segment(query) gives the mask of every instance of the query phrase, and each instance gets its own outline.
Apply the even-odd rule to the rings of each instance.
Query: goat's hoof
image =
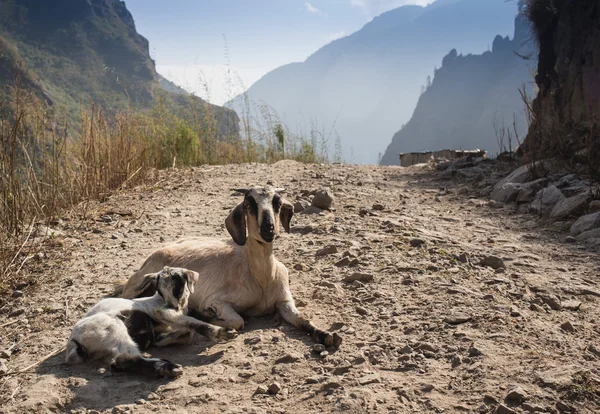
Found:
[[[231,340],[237,337],[238,333],[236,330],[229,328],[219,328],[216,333],[215,331],[214,339],[217,340],[221,340],[226,341]]]
[[[181,365],[173,363],[167,360],[161,360],[155,363],[155,370],[158,376],[165,377],[170,377],[175,378],[181,376],[183,373],[183,369]]]
[[[336,349],[339,348],[342,342],[342,337],[336,333],[327,333],[327,334],[323,339],[322,343],[326,346],[328,347],[332,346],[336,348]]]

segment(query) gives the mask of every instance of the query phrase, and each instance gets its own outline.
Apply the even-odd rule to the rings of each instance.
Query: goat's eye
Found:
[[[252,196],[246,196],[246,201],[249,209],[252,214],[257,215],[258,213],[258,206],[256,202]]]
[[[272,202],[275,212],[279,211],[282,205],[282,201],[280,196],[279,195],[275,195]]]

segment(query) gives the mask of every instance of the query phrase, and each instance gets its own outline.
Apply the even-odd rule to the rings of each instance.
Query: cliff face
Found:
[[[551,156],[559,156],[568,159],[576,151],[588,146],[590,134],[594,135],[593,142],[598,142],[598,128],[600,124],[600,3],[596,1],[547,0],[529,0],[527,9],[527,13],[532,22],[539,45],[539,61],[536,82],[540,91],[532,106],[534,119],[526,141],[525,149],[540,157]]]
[[[65,107],[70,120],[78,119],[81,104],[86,105],[91,101],[108,111],[123,109],[130,106],[140,109],[150,108],[154,103],[158,93],[164,94],[176,112],[182,100],[181,96],[162,90],[154,62],[150,57],[148,41],[137,32],[133,18],[121,0],[0,0],[0,97],[7,94],[10,87],[14,85],[13,79],[18,73],[22,78],[21,87],[34,91],[60,110]],[[228,136],[238,136],[238,118],[234,111],[211,105],[211,110]],[[206,103],[197,98],[188,97],[184,100],[196,100],[196,107],[209,107]]]
[[[303,62],[286,65],[272,71],[250,87],[247,94],[251,101],[264,102],[273,108],[283,123],[292,129],[307,129],[313,121],[329,130],[333,125],[340,136],[345,159],[350,162],[375,163],[398,127],[409,120],[419,98],[421,87],[436,66],[440,66],[443,56],[453,48],[466,52],[480,53],[488,48],[497,33],[511,33],[516,6],[501,0],[438,0],[426,7],[414,6],[403,6],[385,13],[375,18],[360,30],[348,36],[334,41],[317,51]],[[234,108],[244,108],[242,96],[232,102]]]
[[[460,56],[455,49],[444,57],[441,68],[436,71],[432,84],[421,96],[411,119],[402,129],[395,134],[381,161],[385,165],[399,165],[398,153],[445,149],[483,149],[492,155],[509,148],[508,137],[504,140],[504,148],[500,149],[494,126],[509,128],[513,136],[513,120],[516,120],[517,131],[521,140],[525,137],[527,130],[524,107],[519,90],[524,84],[527,89],[532,90],[532,74],[534,63],[523,58],[534,55],[529,26],[523,17],[519,16],[515,21],[514,39],[498,36],[493,41],[492,50],[479,55]],[[514,137],[512,145],[513,150],[518,145]]]

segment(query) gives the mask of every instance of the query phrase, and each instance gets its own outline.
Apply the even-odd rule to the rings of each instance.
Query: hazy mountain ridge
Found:
[[[131,107],[141,109],[150,108],[158,95],[164,97],[172,109],[176,111],[182,97],[172,95],[173,90],[163,92],[154,62],[150,57],[148,41],[137,32],[133,18],[121,0],[72,0],[58,1],[30,0],[0,0],[0,77],[3,81],[0,94],[6,96],[16,74],[21,73],[27,80],[22,86],[44,96],[47,102],[60,110],[64,107],[72,121],[78,118],[81,104],[86,105],[91,101],[110,112]],[[219,123],[222,131],[228,135],[238,135],[238,117],[233,111],[206,103],[198,98],[188,97],[203,108],[210,108]]]
[[[513,136],[513,120],[516,115],[518,136],[522,142],[527,132],[527,122],[525,118],[524,104],[518,89],[525,85],[530,95],[533,88],[533,74],[535,67],[535,59],[527,60],[522,57],[536,57],[534,42],[531,39],[531,30],[524,17],[520,16],[515,19],[515,33],[512,40],[498,36],[494,39],[492,51],[477,55],[458,55],[457,50],[452,50],[443,60],[442,67],[436,71],[432,84],[420,98],[411,120],[399,131],[395,134],[381,161],[385,165],[398,165],[398,153],[444,149],[485,149],[491,156],[501,152],[494,128],[494,122],[499,127],[505,126],[510,129]],[[504,147],[509,148],[508,138],[504,139]],[[519,145],[513,137],[512,149]]]
[[[346,161],[376,162],[378,153],[383,151],[389,142],[389,137],[404,123],[408,121],[416,105],[422,85],[451,48],[480,52],[486,50],[496,34],[512,32],[512,23],[517,7],[500,0],[458,0],[437,2],[427,7],[404,6],[378,16],[354,34],[334,41],[317,51],[304,62],[285,65],[267,74],[248,89],[248,96],[255,102],[263,101],[270,105],[289,127],[305,126],[312,118],[329,129],[334,123],[341,138]],[[239,109],[236,99],[229,103],[235,109]],[[354,154],[354,161],[350,156],[351,150]]]

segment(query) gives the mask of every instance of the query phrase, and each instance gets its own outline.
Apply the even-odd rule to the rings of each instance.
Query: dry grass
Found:
[[[118,190],[154,182],[159,169],[207,164],[219,164],[249,162],[275,162],[285,157],[305,162],[321,162],[327,159],[326,155],[318,154],[312,142],[283,129],[277,117],[266,108],[262,120],[254,119],[246,125],[242,137],[218,138],[218,126],[208,104],[201,108],[188,108],[198,113],[184,119],[172,113],[159,98],[153,110],[145,112],[130,109],[109,115],[94,105],[81,110],[81,125],[69,125],[66,114],[55,114],[35,96],[22,90],[17,79],[9,100],[1,103],[0,110],[0,241],[0,292],[18,284],[18,275],[24,262],[30,259],[39,244],[33,229],[38,225],[51,223],[67,210],[74,210],[77,216],[85,217],[89,200],[101,200]]]

